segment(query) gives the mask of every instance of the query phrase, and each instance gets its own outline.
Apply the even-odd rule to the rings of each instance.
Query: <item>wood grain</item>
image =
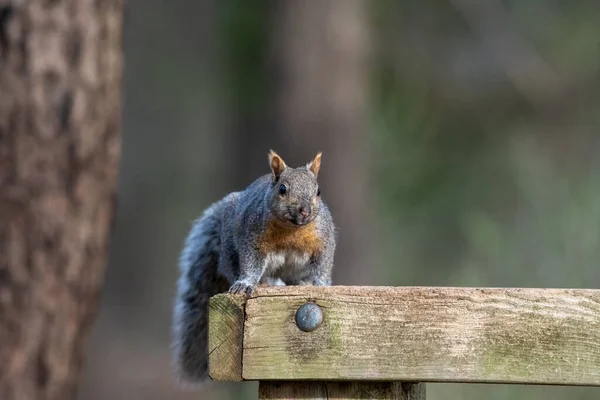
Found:
[[[242,380],[241,376],[242,368],[242,350],[244,315],[244,308],[245,298],[240,295],[230,295],[220,294],[210,298],[209,311],[209,375],[213,380],[226,381],[238,381]]]
[[[300,399],[321,400],[369,399],[374,400],[425,400],[425,384],[402,384],[398,382],[279,382],[261,381],[259,385],[259,400],[298,400]]]
[[[513,383],[579,385],[600,385],[600,290],[407,287],[334,287],[298,287],[260,288],[247,300],[243,350],[243,378],[247,380],[274,380],[466,382]],[[296,308],[308,300],[315,301],[324,310],[324,321],[320,328],[312,332],[302,332],[293,324]]]

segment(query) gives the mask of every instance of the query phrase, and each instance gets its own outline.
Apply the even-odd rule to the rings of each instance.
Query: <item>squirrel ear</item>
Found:
[[[287,167],[285,163],[281,157],[276,153],[272,150],[270,150],[268,155],[269,161],[270,166],[274,177],[274,180],[276,180],[280,177],[283,172]]]
[[[316,156],[307,166],[308,169],[317,177],[318,175],[321,163],[321,157],[322,153],[320,151]]]

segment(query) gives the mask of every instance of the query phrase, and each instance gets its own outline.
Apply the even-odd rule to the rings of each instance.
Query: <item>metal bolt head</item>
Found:
[[[313,331],[318,328],[321,324],[323,320],[323,313],[320,307],[316,303],[308,302],[310,303],[303,304],[297,311],[295,315],[295,321],[298,328],[305,332],[309,332]]]

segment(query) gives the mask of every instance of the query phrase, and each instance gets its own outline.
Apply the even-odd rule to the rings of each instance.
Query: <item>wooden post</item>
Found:
[[[223,294],[211,298],[209,341],[209,369],[212,380],[237,381],[250,380],[259,381],[259,398],[276,400],[291,399],[425,399],[425,382],[495,383],[600,386],[600,290],[584,289],[546,289],[382,287],[323,287],[294,286],[260,288],[248,298]]]
[[[360,399],[383,400],[425,400],[425,384],[404,384],[396,382],[281,382],[261,381],[259,384],[259,400],[290,400],[295,399],[328,400],[332,399],[339,400],[356,400]]]
[[[213,380],[222,381],[238,381],[242,380],[242,346],[243,340],[244,306],[245,299],[241,295],[235,296],[218,295],[212,298],[210,302],[209,317],[209,345],[210,375]]]

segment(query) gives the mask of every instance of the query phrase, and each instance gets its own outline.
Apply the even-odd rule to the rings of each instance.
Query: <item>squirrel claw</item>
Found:
[[[250,295],[254,290],[254,286],[247,283],[238,281],[239,282],[236,282],[229,288],[228,293],[231,294],[241,294]]]

